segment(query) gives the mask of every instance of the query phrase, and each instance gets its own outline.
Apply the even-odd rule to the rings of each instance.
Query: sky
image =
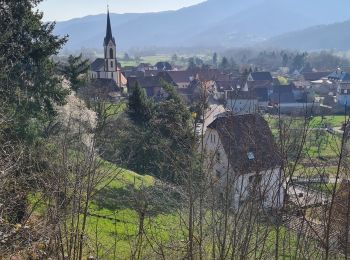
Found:
[[[169,10],[174,10],[193,5],[205,1],[203,0],[44,0],[39,6],[39,10],[44,11],[44,21],[62,21],[85,16],[90,15],[105,13],[107,4],[108,4],[112,13],[124,13],[135,12],[139,13],[148,12],[155,12]]]

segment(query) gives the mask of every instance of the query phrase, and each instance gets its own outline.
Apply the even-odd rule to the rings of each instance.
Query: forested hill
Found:
[[[135,47],[171,47],[206,46],[226,47],[241,46],[262,41],[288,32],[305,29],[312,26],[340,22],[350,19],[350,16],[347,11],[350,7],[350,0],[335,0],[337,8],[335,12],[329,12],[330,1],[326,0],[252,0],[248,1],[242,0],[209,0],[200,4],[174,11],[139,14],[111,14],[113,30],[117,40],[119,49],[127,49]],[[105,14],[101,14],[57,23],[55,33],[61,35],[70,34],[70,40],[65,48],[72,49],[79,49],[83,47],[92,48],[101,48],[101,42],[104,36],[106,19]]]
[[[350,20],[345,22],[332,24],[328,25],[316,26],[303,30],[284,34],[280,36],[272,38],[265,43],[266,46],[270,46],[277,47],[283,46],[285,48],[307,50],[318,50],[327,49],[346,50],[350,50]]]

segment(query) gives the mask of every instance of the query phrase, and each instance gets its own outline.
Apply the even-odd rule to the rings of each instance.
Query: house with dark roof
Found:
[[[146,92],[148,97],[158,97],[162,96],[163,92],[163,86],[164,82],[173,86],[174,87],[176,87],[176,85],[170,77],[166,72],[158,72],[158,74],[157,75],[136,77],[129,77],[127,83],[127,85],[128,93],[132,93],[133,89],[134,88],[136,84],[138,84],[143,88],[144,88]]]
[[[293,86],[291,85],[279,85],[273,87],[273,92],[270,96],[270,102],[272,105],[284,103],[295,103],[296,101],[293,91]]]
[[[241,205],[247,202],[252,202],[271,210],[282,208],[284,197],[284,182],[281,168],[282,160],[273,136],[268,124],[262,116],[257,114],[236,115],[232,113],[225,113],[220,115],[209,125],[204,138],[204,149],[206,152],[206,166],[212,174],[212,177],[217,184],[217,190],[223,197],[230,197],[233,208],[237,208]]]
[[[226,91],[225,94],[225,108],[233,113],[237,115],[248,114],[257,113],[258,111],[258,99],[255,94],[255,93],[251,91],[232,90],[230,91]]]
[[[103,42],[104,52],[104,58],[97,58],[91,65],[89,74],[91,79],[97,80],[102,79],[110,79],[115,81],[117,86],[120,88],[124,87],[126,84],[126,79],[121,72],[121,70],[116,57],[116,42],[113,36],[111,26],[110,16],[108,10],[107,17],[107,22],[106,35]]]
[[[350,82],[339,82],[337,88],[337,100],[339,105],[343,106],[350,107]]]
[[[350,73],[343,71],[339,69],[334,72],[328,76],[328,79],[335,83],[336,84],[338,105],[343,106],[350,107]]]
[[[295,94],[295,86],[292,84],[288,85],[273,86],[273,93],[269,97],[269,107],[273,113],[279,112],[285,114],[290,114],[303,115],[307,112],[309,113],[318,114],[320,110],[320,102],[315,102],[315,98],[314,93],[311,89],[306,90],[300,95],[298,95],[298,99]]]
[[[248,81],[268,81],[272,83],[273,82],[273,78],[270,72],[251,72],[248,77]]]
[[[192,71],[185,70],[183,71],[166,71],[179,88],[187,88],[190,84],[196,77],[196,74]]]
[[[306,72],[302,74],[304,80],[307,81],[315,81],[320,80],[324,78],[326,78],[332,73],[329,71],[323,71],[321,72]]]

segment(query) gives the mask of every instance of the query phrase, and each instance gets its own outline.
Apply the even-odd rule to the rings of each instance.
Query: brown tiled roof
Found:
[[[231,77],[231,75],[227,73],[217,69],[209,69],[207,70],[202,70],[198,71],[195,75],[197,75],[199,80],[202,81],[212,81],[210,80],[217,81],[230,81]]]
[[[273,136],[268,124],[261,115],[257,114],[238,115],[226,114],[225,116],[219,117],[211,124],[208,127],[217,131],[231,166],[236,171],[243,174],[270,170],[275,168],[281,166],[281,158]]]

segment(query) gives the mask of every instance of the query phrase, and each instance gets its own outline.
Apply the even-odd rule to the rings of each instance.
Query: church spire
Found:
[[[111,26],[109,10],[109,6],[107,9],[107,23],[106,36],[104,40],[104,45],[108,45],[108,44],[111,40],[114,44],[115,46],[115,39],[113,38]]]

